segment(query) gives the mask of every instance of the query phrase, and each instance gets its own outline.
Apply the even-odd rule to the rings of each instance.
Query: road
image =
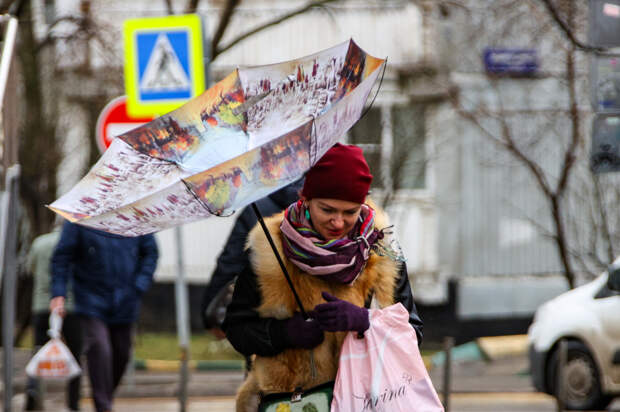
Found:
[[[452,372],[452,392],[450,412],[556,412],[556,405],[554,399],[547,395],[534,392],[527,370],[528,366],[526,357],[522,355],[490,361],[481,360],[462,362],[455,362]],[[178,392],[178,372],[167,372],[139,371],[134,374],[128,373],[119,389],[114,412],[176,412],[180,410],[178,401],[175,397]],[[186,412],[213,412],[234,411],[234,392],[243,380],[243,371],[220,371],[196,372],[192,374],[188,388],[189,400]],[[64,384],[49,382],[46,398],[45,411],[55,412],[64,411]],[[24,403],[24,386],[23,363],[16,368],[16,384],[12,412],[22,412]],[[93,411],[87,379],[84,379],[82,407],[83,412]],[[431,369],[430,375],[441,396],[442,376],[442,369],[437,367]],[[620,412],[620,397],[608,411]],[[22,363],[28,359],[25,355]]]
[[[555,412],[555,403],[553,399],[542,394],[522,393],[496,393],[492,394],[457,394],[453,396],[451,412],[533,412]],[[147,400],[136,400],[120,399],[115,406],[115,412],[153,412],[157,406],[157,411],[166,412],[179,411],[178,403],[174,400],[158,400],[147,403]],[[187,409],[189,412],[227,412],[234,411],[234,397],[213,397],[209,398],[192,399]]]
[[[556,406],[554,399],[547,395],[539,393],[515,392],[501,393],[460,393],[452,395],[450,403],[450,412],[556,412]],[[115,412],[176,412],[180,411],[178,399],[173,398],[118,398],[115,402]],[[227,412],[234,411],[234,396],[212,396],[210,397],[191,397],[188,402],[186,412]],[[62,396],[52,396],[46,403],[45,411],[62,411]],[[23,409],[23,394],[14,397],[13,410],[21,412]],[[91,411],[92,399],[83,399],[81,405],[83,411]],[[616,412],[620,411],[620,398],[608,410]]]

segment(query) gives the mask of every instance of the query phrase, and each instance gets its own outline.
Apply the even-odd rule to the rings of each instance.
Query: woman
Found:
[[[248,237],[248,251],[252,265],[239,276],[223,327],[231,344],[245,356],[256,355],[251,373],[237,393],[237,411],[255,411],[263,395],[307,390],[335,379],[340,351],[346,332],[355,330],[360,338],[369,325],[368,308],[373,297],[381,308],[400,301],[410,312],[410,319],[420,342],[422,323],[416,311],[404,264],[391,249],[383,234],[388,225],[385,214],[365,204],[372,177],[361,150],[354,146],[335,144],[307,173],[300,199],[283,212],[264,220],[285,263],[295,290],[313,320],[304,321],[292,292],[260,227],[255,227]]]

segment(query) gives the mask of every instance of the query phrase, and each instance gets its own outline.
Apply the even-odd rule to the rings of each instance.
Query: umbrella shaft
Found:
[[[308,319],[308,316],[297,293],[291,280],[290,276],[274,243],[270,233],[267,227],[264,222],[262,215],[254,202],[251,205],[264,232],[277,259],[277,260],[290,287],[304,319]]]

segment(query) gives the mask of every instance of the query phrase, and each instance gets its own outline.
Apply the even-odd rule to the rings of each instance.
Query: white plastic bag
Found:
[[[69,379],[81,373],[81,369],[74,357],[65,344],[60,338],[60,332],[62,325],[62,319],[55,310],[50,315],[48,335],[52,338],[33,356],[26,366],[26,374],[30,377],[37,378],[60,379]]]

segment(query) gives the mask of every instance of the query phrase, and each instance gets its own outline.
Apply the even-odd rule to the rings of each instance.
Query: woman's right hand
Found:
[[[300,312],[295,312],[294,316],[286,321],[286,339],[289,347],[311,349],[323,342],[324,338],[324,334],[317,321],[313,319],[305,320]]]
[[[65,300],[64,296],[57,296],[53,298],[52,298],[50,302],[50,312],[58,311],[56,312],[62,317],[64,317],[66,312],[65,311]]]

